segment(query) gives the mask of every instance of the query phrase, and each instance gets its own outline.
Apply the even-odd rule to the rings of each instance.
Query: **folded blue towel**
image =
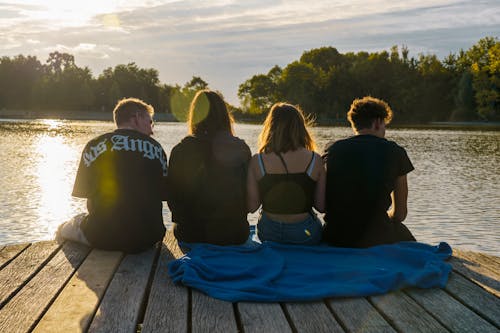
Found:
[[[327,246],[302,246],[265,242],[233,246],[219,246],[207,244],[189,244],[191,249],[185,256],[170,263],[168,269],[173,281],[199,290],[212,297],[232,302],[243,301],[255,301],[268,302],[316,300],[328,297],[348,297],[380,294],[410,286],[424,288],[445,287],[452,266],[444,261],[452,254],[451,248],[446,242],[435,246],[414,242],[402,242],[395,244],[377,246],[365,249],[339,248]]]

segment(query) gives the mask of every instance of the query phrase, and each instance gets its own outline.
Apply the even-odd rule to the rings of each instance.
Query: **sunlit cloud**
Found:
[[[45,51],[49,52],[56,51],[73,54],[73,55],[88,56],[101,59],[106,59],[110,58],[110,53],[114,53],[119,52],[120,49],[106,45],[98,45],[90,43],[81,43],[75,46],[69,46],[58,44],[46,47]]]
[[[233,102],[237,102],[236,93],[239,85],[253,74],[265,73],[274,65],[284,66],[297,59],[306,50],[323,46],[334,46],[341,52],[386,50],[393,45],[408,45],[411,57],[421,53],[433,53],[441,57],[469,48],[482,37],[500,35],[500,3],[496,0],[409,0],[405,1],[375,0],[318,0],[306,2],[302,0],[157,0],[153,1],[125,0],[106,1],[88,0],[77,5],[72,1],[10,0],[8,4],[0,4],[0,49],[4,55],[31,54],[45,59],[50,52],[57,50],[74,54],[78,65],[89,66],[96,75],[105,68],[122,63],[134,62],[143,67],[158,68],[162,82],[173,84],[186,82],[194,75],[203,77],[212,87],[221,91]]]

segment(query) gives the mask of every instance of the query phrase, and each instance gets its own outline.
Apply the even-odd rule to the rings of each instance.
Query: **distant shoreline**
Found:
[[[109,121],[113,121],[112,111],[106,111],[102,112],[98,111],[56,111],[34,110],[8,110],[4,109],[0,111],[0,118],[9,119],[50,119],[73,120],[86,120]],[[177,121],[173,115],[168,113],[155,113],[154,117],[156,121],[168,121],[173,122]]]
[[[85,120],[108,121],[113,121],[111,112],[89,111],[45,111],[39,110],[35,111],[31,110],[6,110],[0,110],[0,119],[50,119],[73,120]],[[433,122],[418,124],[411,124],[397,123],[391,124],[391,128],[424,129],[466,129],[473,130],[500,130],[500,122],[453,122]],[[171,113],[155,113],[154,117],[155,121],[164,122],[179,122]],[[346,121],[316,121],[316,126],[341,127],[350,126]],[[260,124],[253,119],[249,118],[245,119],[236,119],[239,123]]]

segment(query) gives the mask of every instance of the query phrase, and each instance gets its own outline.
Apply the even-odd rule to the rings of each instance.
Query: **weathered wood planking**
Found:
[[[327,302],[332,309],[339,320],[349,332],[370,333],[395,333],[395,330],[391,327],[374,307],[364,298],[358,297],[360,298],[345,298],[329,299]]]
[[[407,295],[400,291],[382,295],[369,297],[369,298],[376,308],[383,313],[383,315],[389,323],[399,331],[404,332],[445,332],[448,330],[438,322],[426,311]]]
[[[59,248],[59,244],[53,241],[41,242],[34,244],[20,254],[4,268],[0,272],[0,306],[3,306],[10,296],[14,294],[17,290],[27,283],[32,276],[37,272],[54,252]]]
[[[287,321],[287,319],[279,303],[261,303],[241,302],[237,304],[237,309],[240,317],[242,328],[245,333],[277,332],[292,332],[290,325]]]
[[[492,256],[487,256],[480,253],[476,253],[467,251],[454,250],[454,257],[462,259],[462,264],[468,268],[473,270],[497,282],[499,284],[494,287],[497,291],[500,291],[500,273],[498,270],[498,265],[496,262],[496,257]]]
[[[500,264],[500,257],[492,255],[488,255],[478,252],[469,251],[467,250],[453,249],[453,255],[462,258],[475,262],[485,267],[498,274],[498,268]]]
[[[69,281],[63,290],[35,328],[33,332],[85,332],[88,328],[98,305],[115,271],[123,256],[122,252],[117,252],[105,251],[94,249],[88,256]]]
[[[88,247],[74,243],[68,241],[56,254],[0,311],[0,332],[26,332],[33,328],[36,323],[52,300],[55,298],[62,287],[82,262],[90,250]]]
[[[338,322],[334,318],[324,302],[318,302],[285,303],[285,307],[294,328],[299,332],[309,332],[313,333],[322,332],[344,332],[344,331]]]
[[[478,313],[484,318],[500,328],[500,300],[495,296],[489,293],[484,289],[471,281],[458,274],[459,273],[452,272],[449,277],[445,290],[458,300]]]
[[[24,244],[20,244],[12,245],[4,247],[0,250],[0,269],[1,269],[20,253],[30,245],[31,244],[28,243]]]
[[[462,332],[467,331],[498,332],[500,327],[500,299],[494,295],[498,290],[499,258],[466,251],[455,251],[452,261],[454,270],[445,289],[409,289],[384,295],[365,298],[338,298],[315,302],[289,303],[263,303],[241,302],[235,304],[214,299],[199,292],[173,283],[168,276],[168,262],[183,256],[172,233],[168,231],[161,247],[136,255],[125,256],[121,253],[93,250],[71,242],[65,243],[62,248],[54,242],[46,242],[3,247],[0,251],[0,297],[4,292],[4,304],[0,306],[0,332],[60,332],[64,331],[141,332],[327,332]]]
[[[173,283],[168,274],[168,263],[173,260],[182,256],[182,252],[178,247],[177,242],[173,236],[167,233],[162,246],[160,256],[157,265],[156,272],[151,289],[150,295],[143,322],[142,333],[157,332],[188,332],[189,295],[187,288]]]
[[[441,289],[419,289],[411,288],[405,291],[420,305],[429,312],[432,313],[435,318],[452,332],[457,332],[461,331],[466,332],[481,332],[488,333],[499,332],[496,328]]]
[[[208,296],[196,290],[192,290],[191,295],[192,310],[191,327],[193,333],[204,332],[237,332],[238,330],[232,303],[216,299]]]
[[[125,256],[114,275],[112,280],[89,328],[89,332],[135,332],[139,321],[140,311],[145,299],[148,282],[157,250],[155,247],[144,252],[137,254],[130,254]]]
[[[489,292],[493,294],[498,297],[500,297],[500,278],[499,274],[491,270],[484,267],[478,262],[471,261],[471,260],[459,257],[452,257],[449,261],[453,267],[453,269],[481,286]]]

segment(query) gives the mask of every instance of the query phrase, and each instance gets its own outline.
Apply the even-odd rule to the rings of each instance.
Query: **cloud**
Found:
[[[202,0],[108,1],[86,0],[87,10],[68,2],[62,8],[71,19],[71,10],[76,10],[80,18],[71,24],[62,24],[42,15],[51,5],[51,1],[18,1],[12,0],[10,5],[0,4],[0,45],[3,55],[32,54],[43,57],[55,49],[74,54],[78,64],[87,65],[98,75],[104,68],[122,63],[136,62],[139,66],[159,69],[161,81],[172,84],[186,82],[194,75],[200,76],[210,83],[211,87],[222,91],[231,102],[236,103],[236,93],[239,85],[254,74],[265,73],[276,64],[283,66],[299,58],[303,51],[323,46],[335,46],[340,52],[388,50],[392,45],[408,45],[412,56],[418,53],[433,53],[443,57],[462,48],[467,49],[484,36],[500,36],[500,3],[496,0],[409,0],[402,2],[386,0],[340,0],[335,1],[257,0],[242,1],[232,0]]]

